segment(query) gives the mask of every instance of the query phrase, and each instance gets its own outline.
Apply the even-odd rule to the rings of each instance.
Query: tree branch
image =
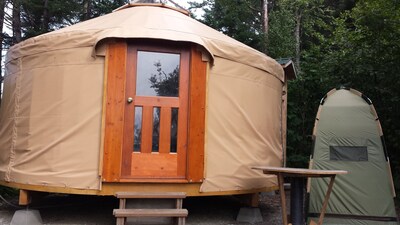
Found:
[[[257,9],[252,6],[250,2],[247,1],[249,0],[245,0],[244,2],[249,9],[258,13],[261,11]]]

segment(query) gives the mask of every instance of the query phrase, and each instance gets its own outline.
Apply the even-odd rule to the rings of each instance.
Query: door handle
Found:
[[[129,104],[133,102],[133,98],[132,97],[128,97],[127,102],[128,104],[129,102]]]

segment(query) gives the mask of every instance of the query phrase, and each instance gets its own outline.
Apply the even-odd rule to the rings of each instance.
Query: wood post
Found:
[[[44,197],[48,195],[48,192],[37,191],[33,191],[29,190],[20,189],[19,194],[19,205],[24,206],[31,204],[34,202],[39,201]]]
[[[281,172],[277,175],[278,179],[279,187],[281,200],[282,214],[282,220],[284,225],[288,225],[288,222],[286,208],[286,200],[285,195],[284,182],[284,178]]]
[[[257,192],[258,193],[253,193],[249,194],[239,195],[239,199],[241,203],[245,204],[250,207],[259,207],[259,193]]]
[[[29,191],[28,190],[24,190],[22,188],[19,192],[19,205],[21,205],[25,206],[30,204],[31,202],[31,195]]]

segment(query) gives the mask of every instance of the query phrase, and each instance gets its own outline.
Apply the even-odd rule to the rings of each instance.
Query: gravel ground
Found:
[[[30,207],[30,209],[35,209],[39,210],[44,224],[55,225],[72,224],[81,225],[85,224],[90,225],[110,225],[115,224],[115,219],[111,211],[119,206],[116,198],[112,197],[83,196],[75,195],[51,195],[46,197]],[[236,217],[239,210],[243,205],[234,197],[229,196],[225,197],[189,197],[184,200],[184,207],[190,212],[185,224],[192,225],[229,225],[250,224],[236,221]],[[261,194],[260,199],[260,209],[264,221],[255,225],[267,225],[281,224],[281,216],[280,199],[278,194]],[[0,199],[0,225],[5,225],[10,224],[13,215],[15,211],[21,209],[14,206],[10,206]],[[18,198],[6,199],[12,204],[16,205],[18,202]]]
[[[110,225],[115,224],[115,219],[112,214],[112,210],[118,207],[118,202],[116,198],[112,197],[82,196],[76,195],[50,195],[30,207],[32,209],[39,209],[44,224],[53,225],[70,225],[74,224],[79,225]],[[189,197],[184,200],[184,208],[188,209],[189,213],[186,224],[191,225],[245,225],[250,223],[240,223],[235,220],[240,208],[244,206],[235,197],[227,196],[225,197]],[[269,193],[264,193],[260,195],[260,210],[264,221],[253,225],[276,225],[281,224],[281,211],[279,194]],[[21,209],[14,206],[10,206],[0,199],[0,225],[9,225],[15,211]],[[15,197],[7,200],[11,203],[16,205],[19,200]],[[286,195],[288,202],[290,195]],[[398,208],[398,214],[400,213],[400,209]]]

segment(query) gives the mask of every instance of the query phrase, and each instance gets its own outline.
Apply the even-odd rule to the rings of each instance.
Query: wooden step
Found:
[[[113,213],[115,217],[187,217],[188,215],[188,210],[186,209],[114,209]]]
[[[177,218],[177,225],[185,225],[185,220],[188,215],[188,209],[182,209],[183,198],[186,198],[186,193],[182,192],[117,192],[116,197],[120,200],[119,209],[114,209],[113,213],[117,220],[117,225],[126,225],[126,218],[138,217],[168,217]],[[126,206],[127,199],[175,199],[176,204],[174,209],[157,209],[153,208],[149,209],[136,209],[138,208],[131,209],[127,209]]]
[[[148,198],[155,199],[182,199],[186,198],[186,193],[184,192],[117,192],[116,195],[117,198],[122,199],[144,199]]]

